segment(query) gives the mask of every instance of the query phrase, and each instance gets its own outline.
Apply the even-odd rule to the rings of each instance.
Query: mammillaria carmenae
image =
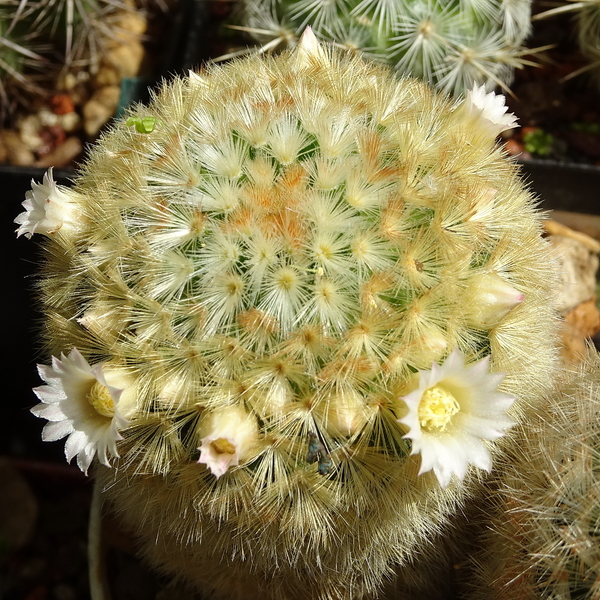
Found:
[[[69,434],[68,453],[86,461],[95,436],[63,408],[75,401],[109,422],[119,417],[113,446],[106,441],[96,476],[125,523],[136,531],[151,562],[221,595],[243,593],[244,598],[357,598],[375,592],[394,562],[404,562],[474,490],[506,437],[496,442],[548,386],[554,367],[554,316],[548,301],[554,276],[532,198],[495,142],[496,133],[515,124],[498,96],[474,91],[467,103],[452,103],[415,80],[398,79],[388,70],[318,44],[309,32],[295,51],[274,57],[253,56],[166,84],[149,107],[138,107],[134,117],[155,124],[144,133],[120,121],[97,145],[71,190],[50,187],[43,206],[51,206],[58,191],[70,198],[64,226],[43,227],[30,199],[18,221],[20,234],[37,230],[47,236],[47,258],[40,284],[47,318],[46,340],[55,365],[39,371],[49,384],[36,390],[42,402],[34,411],[52,421],[52,440]],[[88,384],[75,387],[64,373],[72,369],[76,360]]]

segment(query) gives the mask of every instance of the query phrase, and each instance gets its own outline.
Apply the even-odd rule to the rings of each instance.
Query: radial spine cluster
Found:
[[[147,556],[159,566],[221,596],[243,592],[245,598],[361,598],[375,593],[394,563],[405,562],[480,485],[481,478],[531,404],[548,387],[555,365],[555,319],[549,302],[554,274],[533,199],[495,143],[495,133],[514,124],[497,97],[478,93],[469,102],[453,103],[417,80],[399,79],[387,69],[318,44],[310,35],[295,51],[274,57],[252,56],[166,85],[149,107],[139,107],[128,122],[153,124],[140,130],[120,120],[95,148],[71,190],[59,188],[49,178],[28,195],[18,232],[45,234],[47,255],[40,287],[47,318],[46,341],[54,366],[39,370],[48,385],[39,387],[36,414],[52,421],[53,439],[70,434],[68,453],[88,465],[98,438],[99,479],[125,523],[136,531]],[[101,434],[89,431],[91,410]]]

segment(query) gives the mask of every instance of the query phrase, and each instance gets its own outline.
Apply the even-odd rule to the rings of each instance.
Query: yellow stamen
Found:
[[[97,411],[97,413],[103,416],[113,418],[115,410],[114,402],[107,387],[98,381],[95,381],[88,393],[86,397],[91,406]]]
[[[418,409],[418,414],[421,428],[430,431],[439,433],[444,431],[454,415],[460,410],[460,405],[454,396],[443,388],[438,386],[427,389],[423,394]]]
[[[236,450],[235,446],[225,438],[218,438],[210,443],[211,447],[214,449],[217,454],[231,454],[231,455],[235,454]]]

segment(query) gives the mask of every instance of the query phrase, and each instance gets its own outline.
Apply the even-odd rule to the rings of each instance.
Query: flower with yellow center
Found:
[[[199,463],[204,464],[210,469],[211,473],[218,478],[225,474],[230,467],[238,465],[249,457],[254,447],[258,434],[258,426],[255,418],[249,414],[240,406],[232,405],[215,411],[208,416],[201,425],[200,430],[201,441]]]
[[[402,398],[408,410],[407,414],[397,421],[408,428],[408,432],[404,437],[410,440],[412,445],[411,454],[421,454],[420,474],[433,470],[441,486],[446,488],[454,474],[462,481],[470,464],[489,472],[492,466],[491,455],[485,440],[493,440],[502,436],[514,423],[506,414],[514,401],[514,397],[498,391],[498,387],[505,375],[489,373],[489,356],[465,367],[463,355],[455,349],[441,366],[434,362],[430,371],[419,371],[419,387]]]
[[[31,409],[32,414],[49,420],[43,430],[42,437],[43,441],[54,441],[68,436],[65,446],[65,452],[68,462],[76,455],[78,465],[86,474],[93,459],[96,454],[103,465],[110,466],[108,454],[118,457],[116,443],[121,437],[119,431],[128,425],[128,421],[119,410],[119,401],[124,390],[109,384],[106,379],[107,374],[100,363],[91,367],[86,360],[77,349],[73,348],[68,356],[62,355],[60,359],[52,357],[52,366],[38,365],[39,376],[48,384],[34,389],[35,393],[42,402]]]

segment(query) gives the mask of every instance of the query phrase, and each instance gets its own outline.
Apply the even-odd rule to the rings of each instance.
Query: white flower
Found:
[[[441,486],[446,487],[454,473],[461,480],[465,477],[469,463],[488,472],[492,466],[491,456],[485,441],[496,439],[504,435],[504,431],[515,424],[506,414],[514,401],[514,397],[496,390],[503,378],[503,374],[488,373],[489,357],[465,367],[463,355],[455,349],[441,366],[433,362],[431,371],[419,371],[420,378],[419,387],[403,398],[409,413],[398,421],[410,429],[404,437],[412,441],[412,454],[421,454],[420,474],[433,470]]]
[[[102,364],[91,366],[75,347],[67,357],[63,353],[60,359],[52,357],[52,366],[38,365],[39,376],[48,384],[34,389],[35,393],[42,402],[31,409],[32,414],[50,421],[44,427],[41,438],[45,441],[55,441],[69,435],[65,445],[65,454],[69,463],[76,454],[78,466],[86,474],[95,454],[104,465],[110,466],[108,454],[118,457],[116,441],[122,439],[119,430],[127,426],[128,422],[118,410],[118,404],[123,390],[107,383]]]
[[[26,193],[26,198],[22,205],[26,211],[17,216],[14,221],[21,226],[16,231],[18,237],[24,234],[30,239],[34,232],[49,236],[55,233],[66,223],[72,221],[73,206],[67,194],[59,189],[52,175],[52,167],[45,173],[42,184],[37,183],[32,180],[32,189]]]
[[[201,440],[199,463],[207,465],[211,472],[218,478],[224,474],[230,467],[238,465],[240,461],[246,458],[253,447],[256,439],[258,430],[256,420],[247,414],[243,408],[234,405],[214,411],[203,425],[202,429],[205,434]]]
[[[467,91],[463,106],[467,114],[475,117],[480,125],[494,138],[503,131],[518,127],[516,116],[512,113],[505,114],[508,108],[505,104],[505,96],[492,92],[486,93],[484,85],[478,86],[475,84],[472,90]]]

